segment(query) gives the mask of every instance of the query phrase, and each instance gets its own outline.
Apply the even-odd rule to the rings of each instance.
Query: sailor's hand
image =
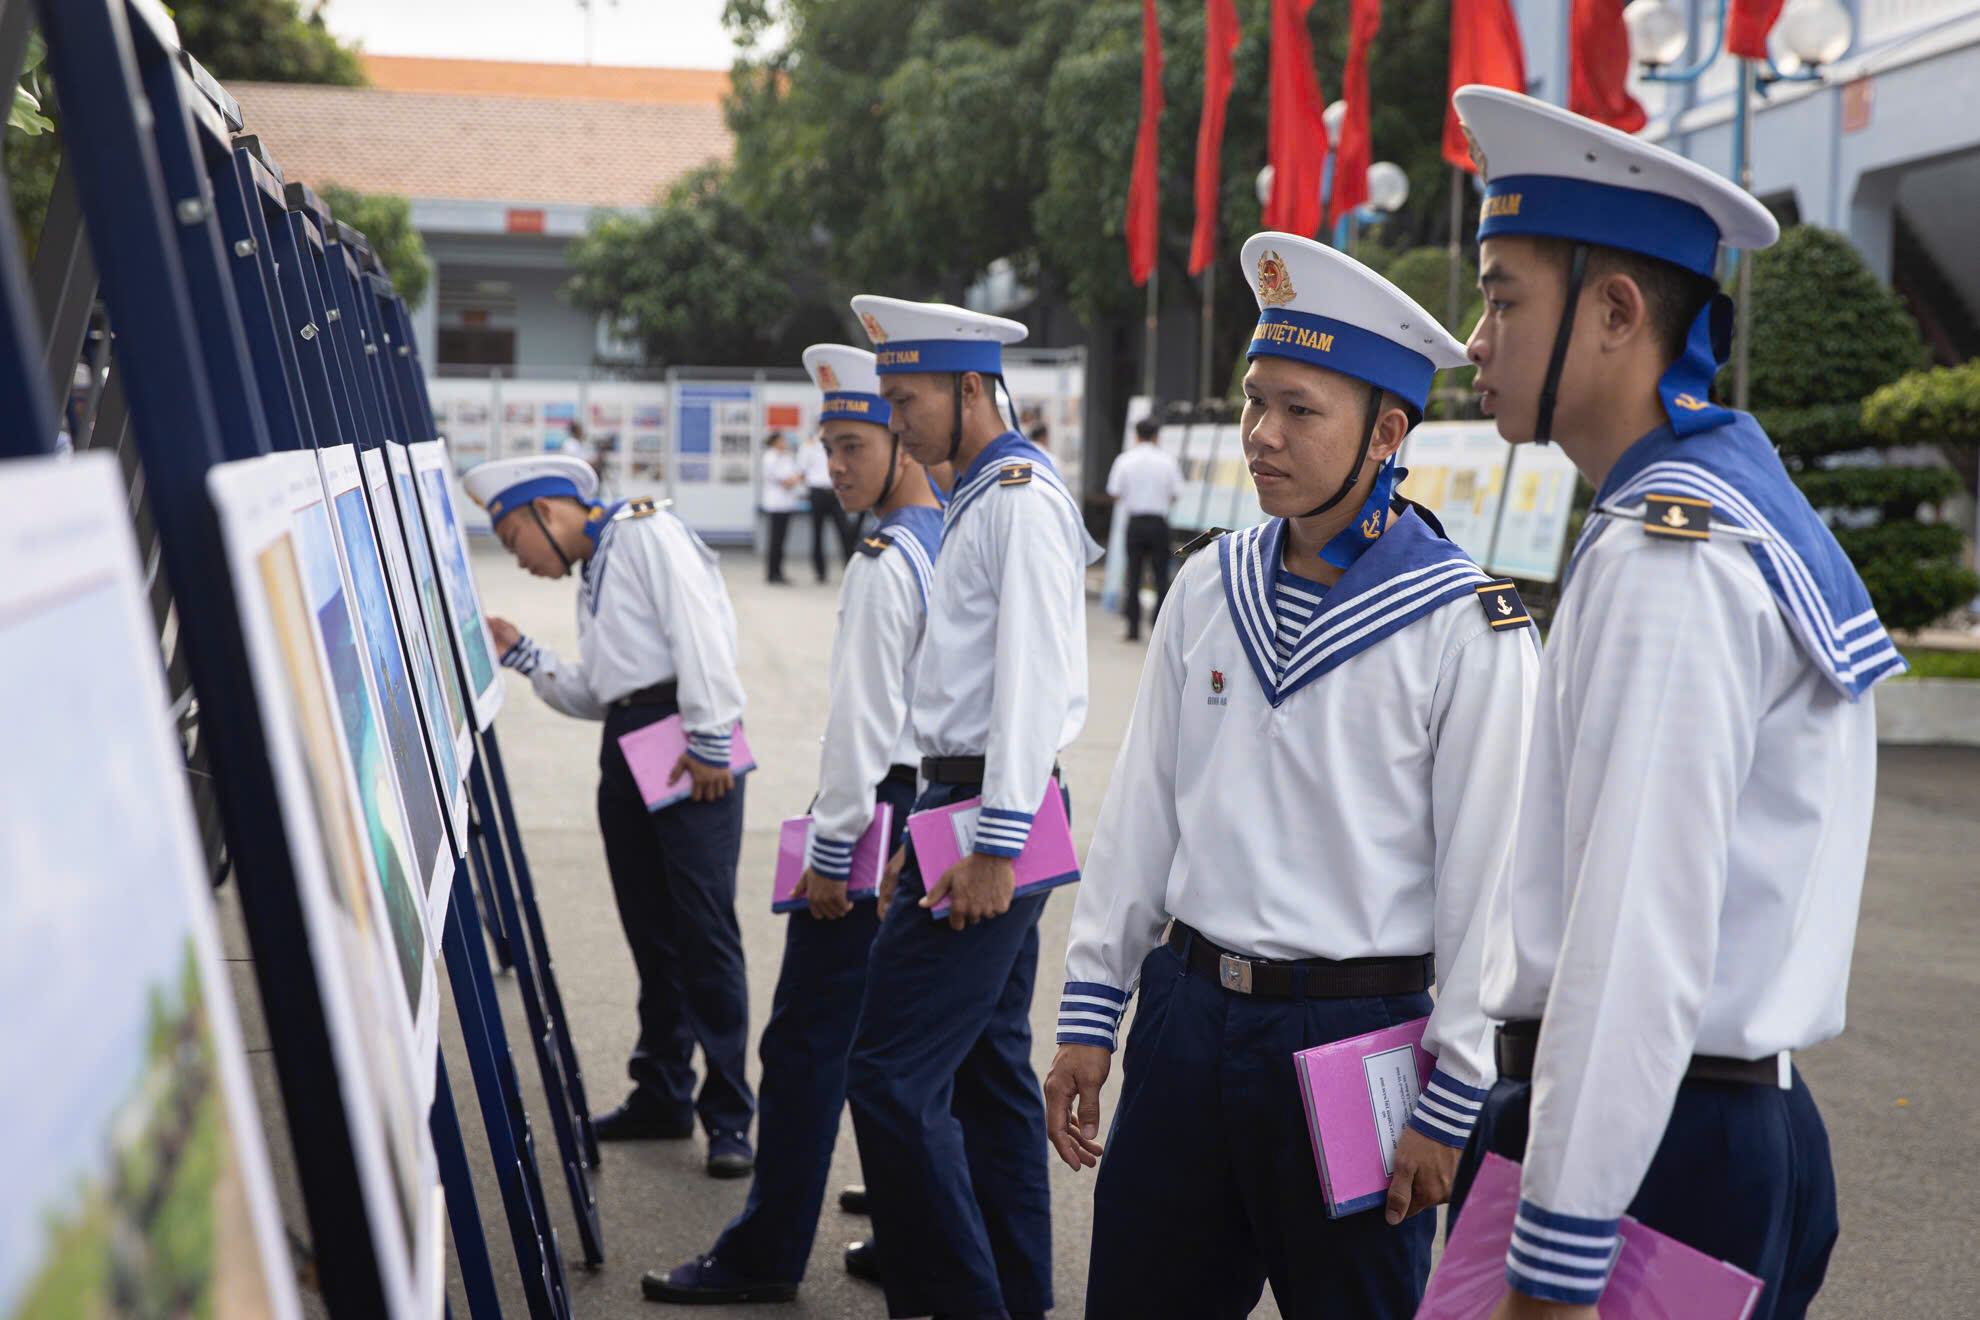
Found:
[[[877,900],[877,917],[884,919],[891,904],[905,859],[906,844],[897,848],[889,860],[885,869],[878,889]]]
[[[1387,1194],[1385,1211],[1387,1222],[1394,1225],[1411,1216],[1448,1201],[1461,1154],[1460,1149],[1434,1140],[1406,1125],[1397,1144],[1394,1160],[1394,1172]]]
[[[847,881],[826,879],[808,865],[804,870],[793,892],[793,896],[806,899],[811,917],[822,920],[836,920],[845,917],[851,910]]]
[[[522,635],[519,629],[506,619],[498,616],[490,616],[486,619],[498,656],[505,654],[521,640]]]
[[[729,793],[734,785],[734,778],[729,768],[707,765],[683,751],[669,778],[670,783],[677,781],[684,773],[692,777],[691,801],[699,802],[714,802]]]
[[[951,903],[948,919],[952,929],[959,931],[966,926],[1008,912],[1015,889],[1014,859],[971,851],[946,871],[919,904],[925,909],[934,909],[946,895]]]
[[[1111,1052],[1097,1045],[1063,1044],[1059,1046],[1042,1089],[1047,1107],[1047,1136],[1065,1163],[1076,1172],[1096,1165],[1104,1149],[1098,1140],[1099,1095],[1111,1069]]]
[[[1492,1314],[1492,1320],[1601,1320],[1596,1305],[1578,1305],[1540,1300],[1509,1289]]]

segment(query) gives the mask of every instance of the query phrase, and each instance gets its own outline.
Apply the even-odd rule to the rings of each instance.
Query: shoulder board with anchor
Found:
[[[877,557],[893,544],[893,537],[886,533],[875,533],[862,538],[857,548],[857,552],[868,557]]]
[[[650,517],[671,505],[672,500],[657,500],[650,498],[639,498],[628,501],[612,518],[612,522]]]
[[[1002,466],[998,482],[998,486],[1015,486],[1029,483],[1033,476],[1033,465],[1029,462],[1019,462]]]
[[[1653,493],[1644,495],[1644,506],[1640,512],[1604,505],[1595,505],[1593,512],[1621,520],[1640,522],[1649,537],[1682,540],[1708,540],[1715,533],[1743,540],[1763,542],[1769,539],[1765,534],[1713,519],[1714,507],[1710,501],[1693,496]]]
[[[1219,527],[1213,527],[1174,550],[1175,558],[1186,559],[1198,551],[1207,547],[1220,537],[1229,533],[1230,529]]]
[[[1533,622],[1511,579],[1500,579],[1476,587],[1477,596],[1489,625],[1494,632],[1533,627]]]

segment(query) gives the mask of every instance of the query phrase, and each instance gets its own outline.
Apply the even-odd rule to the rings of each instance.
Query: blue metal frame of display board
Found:
[[[287,184],[257,139],[232,137],[243,125],[233,99],[180,52],[170,22],[151,0],[38,0],[52,76],[63,102],[66,154],[50,213],[68,222],[68,247],[39,262],[42,320],[37,321],[9,207],[0,206],[0,393],[10,404],[0,455],[48,452],[57,434],[51,384],[65,396],[97,283],[117,333],[114,379],[96,423],[122,435],[127,412],[198,695],[201,742],[210,749],[226,841],[236,869],[326,1301],[336,1317],[386,1315],[386,1290],[371,1243],[290,857],[219,527],[204,486],[213,464],[281,450],[350,443],[362,449],[431,435],[431,411],[409,350],[405,313],[361,236],[335,221],[309,191]],[[480,925],[466,858],[476,858],[517,965],[590,1264],[603,1259],[589,1178],[596,1144],[491,728],[470,768],[480,837],[460,840],[443,944],[531,1316],[568,1317],[571,1307],[484,946],[466,934]],[[458,1120],[442,1063],[431,1120],[471,1312],[478,1319],[501,1314]],[[19,69],[30,14],[24,0],[0,0],[0,72]],[[399,520],[394,506],[371,508],[381,537]],[[402,646],[418,605],[398,602]]]

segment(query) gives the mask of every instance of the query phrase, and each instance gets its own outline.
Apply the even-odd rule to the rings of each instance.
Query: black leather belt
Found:
[[[1779,1063],[1776,1055],[1754,1060],[1693,1054],[1685,1072],[1685,1080],[1775,1086],[1779,1084]],[[1499,1076],[1507,1080],[1526,1081],[1532,1077],[1541,1022],[1537,1020],[1511,1020],[1498,1029],[1494,1043]]]
[[[1434,955],[1348,959],[1264,960],[1242,956],[1217,946],[1185,923],[1173,921],[1168,943],[1183,955],[1191,972],[1214,977],[1222,988],[1236,993],[1267,999],[1341,999],[1407,994],[1428,990],[1434,980]]]
[[[638,690],[615,700],[612,705],[618,708],[663,705],[677,705],[677,680],[667,680]]]
[[[946,756],[942,757],[923,757],[921,764],[921,774],[930,784],[980,784],[985,776],[986,758],[982,756]],[[1051,774],[1063,780],[1060,768],[1055,762]]]

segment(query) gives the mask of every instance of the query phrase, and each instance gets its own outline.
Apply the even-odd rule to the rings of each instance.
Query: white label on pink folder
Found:
[[[1025,846],[1015,861],[1015,896],[1047,890],[1079,879],[1077,859],[1058,779],[1050,779],[1045,796],[1034,816]],[[980,796],[909,815],[907,827],[925,886],[930,887],[973,846],[982,803]],[[946,899],[929,911],[934,918],[946,917],[951,903]]]
[[[1597,1309],[1602,1320],[1747,1320],[1765,1287],[1762,1280],[1648,1227],[1626,1214],[1621,1221],[1619,1253]],[[1520,1199],[1521,1166],[1498,1155],[1486,1153],[1414,1320],[1488,1320],[1506,1291],[1506,1260]]]
[[[779,849],[772,899],[772,911],[782,913],[808,908],[808,899],[795,896],[795,889],[806,868],[813,818],[807,815],[785,820],[780,829]],[[856,900],[875,896],[888,858],[886,848],[892,834],[892,805],[877,801],[872,822],[856,844],[847,883],[847,896]]]
[[[692,779],[684,772],[677,778],[670,778],[688,744],[681,717],[677,713],[623,735],[617,740],[648,811],[658,811],[688,798],[692,790]],[[731,737],[729,769],[737,778],[757,767],[741,726],[738,721]]]
[[[1315,1162],[1330,1218],[1371,1210],[1383,1204],[1393,1172],[1394,1150],[1434,1062],[1421,1047],[1426,1018],[1297,1052],[1292,1060],[1307,1116]]]

